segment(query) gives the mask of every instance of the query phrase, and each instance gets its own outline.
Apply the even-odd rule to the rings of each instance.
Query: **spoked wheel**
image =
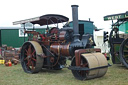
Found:
[[[120,56],[120,60],[128,69],[128,37],[127,39],[123,41],[120,47],[120,51],[119,52]]]
[[[42,68],[43,64],[43,58],[40,56],[39,55],[43,53],[42,49],[40,45],[40,44],[34,41],[30,41],[23,44],[25,45],[22,46],[21,53],[21,63],[23,70],[27,73],[35,73],[39,72]]]
[[[74,77],[80,80],[85,80],[86,78],[87,73],[88,75],[88,71],[80,70],[72,70],[72,75],[73,73]],[[87,62],[84,58],[85,57],[81,57],[81,63],[80,67],[88,67],[88,63]],[[76,62],[75,57],[74,57],[71,63],[71,66],[76,66]]]

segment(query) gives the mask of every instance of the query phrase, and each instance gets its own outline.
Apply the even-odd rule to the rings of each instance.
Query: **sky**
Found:
[[[11,22],[22,20],[31,18],[41,16],[47,14],[60,14],[65,16],[69,18],[70,22],[72,19],[72,14],[71,5],[79,5],[78,12],[78,19],[81,20],[89,20],[89,18],[93,21],[95,26],[99,28],[110,28],[111,26],[111,21],[104,21],[103,18],[104,16],[112,14],[125,13],[127,10],[128,12],[128,7],[127,5],[128,1],[126,0],[0,0],[0,27],[10,27],[14,26]],[[15,25],[15,26],[19,26],[20,25]]]

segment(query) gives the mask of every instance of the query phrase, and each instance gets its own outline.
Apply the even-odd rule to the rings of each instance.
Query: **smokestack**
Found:
[[[74,36],[73,34],[74,38],[75,43],[76,41],[80,41],[79,38],[80,35],[79,32],[78,19],[78,5],[73,5],[71,6],[72,8],[72,14],[73,22],[73,26]]]

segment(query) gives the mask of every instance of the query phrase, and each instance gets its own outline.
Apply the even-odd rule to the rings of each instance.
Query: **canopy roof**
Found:
[[[45,15],[37,17],[24,20],[13,22],[13,25],[21,24],[30,23],[35,24],[44,25],[55,24],[69,21],[69,18],[65,17],[66,16],[55,14],[49,14]]]
[[[104,16],[104,19],[105,21],[110,20],[115,20],[124,19],[128,18],[128,11],[124,13],[122,13],[116,14]]]

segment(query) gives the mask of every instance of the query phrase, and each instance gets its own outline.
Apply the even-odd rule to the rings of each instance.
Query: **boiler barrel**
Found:
[[[66,45],[61,45],[58,43],[54,43],[50,46],[50,50],[56,54],[59,55],[66,56],[70,56],[69,49],[69,47],[70,43]]]

